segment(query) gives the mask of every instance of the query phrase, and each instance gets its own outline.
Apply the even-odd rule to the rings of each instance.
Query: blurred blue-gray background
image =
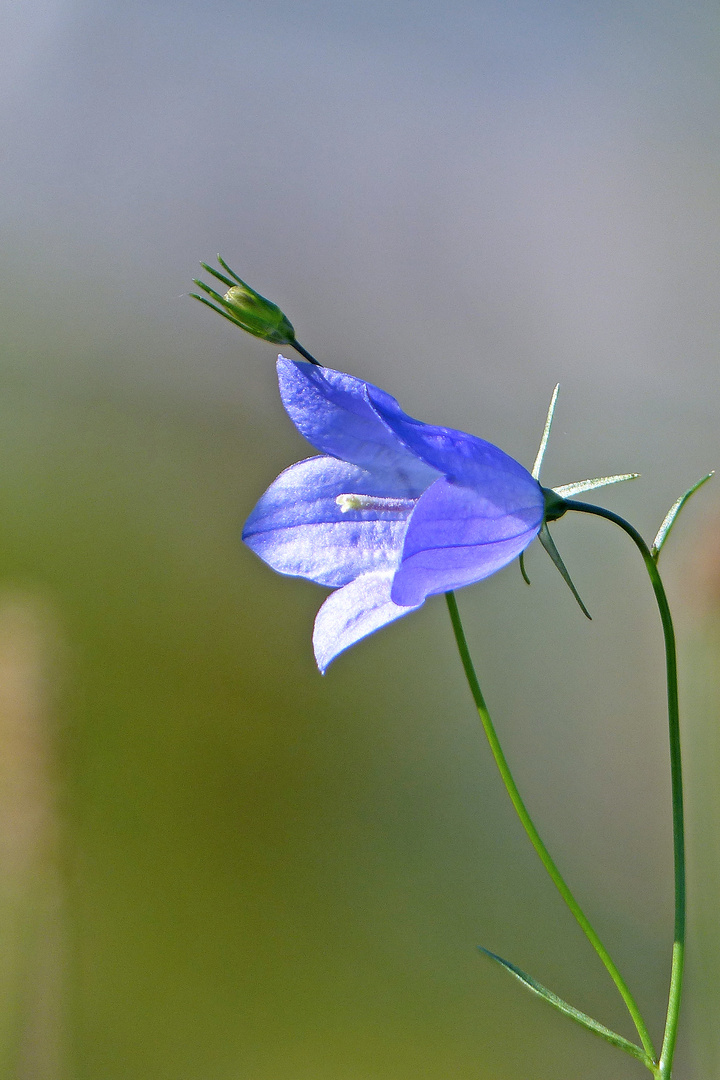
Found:
[[[272,575],[238,540],[244,517],[279,469],[310,452],[281,412],[272,351],[186,298],[200,262],[220,252],[244,278],[284,307],[304,344],[324,362],[382,385],[414,416],[478,433],[530,465],[553,384],[563,387],[543,480],[549,484],[631,469],[644,476],[604,497],[651,538],[672,500],[719,461],[720,17],[715,3],[626,0],[578,2],[268,0],[219,4],[4,0],[0,5],[1,230],[0,281],[0,1069],[15,1080],[582,1080],[643,1076],[642,1067],[563,1020],[476,954],[477,943],[507,956],[577,1005],[631,1035],[612,985],[551,887],[511,812],[473,715],[441,598],[353,649],[320,678],[309,642],[321,588]],[[587,624],[541,549],[529,551],[530,590],[513,567],[459,596],[477,666],[509,758],[547,841],[660,1034],[672,932],[671,846],[661,638],[651,594],[631,545],[600,520],[563,520],[554,535],[595,620]],[[719,1075],[720,641],[719,496],[710,484],[687,510],[663,556],[679,629],[690,830],[690,955],[677,1080]]]

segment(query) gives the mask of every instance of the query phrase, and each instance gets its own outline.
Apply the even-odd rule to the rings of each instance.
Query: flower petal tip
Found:
[[[316,661],[320,672],[324,673],[332,661],[342,652],[366,636],[415,609],[421,605],[402,606],[393,602],[390,596],[394,570],[363,573],[353,581],[329,595],[318,612],[315,622],[313,643]]]

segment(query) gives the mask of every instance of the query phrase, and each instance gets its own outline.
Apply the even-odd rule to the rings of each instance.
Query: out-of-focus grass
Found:
[[[0,851],[0,1001],[0,1069],[4,1076],[52,1077],[62,1074],[64,1025],[61,1014],[63,995],[63,892],[60,878],[57,755],[57,733],[54,728],[58,662],[53,614],[32,595],[7,591],[0,592]]]
[[[704,527],[697,533],[685,582],[689,602],[681,658],[685,668],[686,735],[685,740],[686,773],[689,796],[688,846],[690,857],[689,895],[690,899],[688,982],[688,1014],[699,1075],[715,1076],[720,1069],[720,985],[718,981],[720,966],[720,799],[718,795],[718,778],[720,774],[720,728],[717,723],[720,712],[720,563],[718,539],[720,520],[717,513],[704,515]]]

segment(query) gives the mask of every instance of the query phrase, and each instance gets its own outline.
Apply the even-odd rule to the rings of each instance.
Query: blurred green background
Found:
[[[645,1076],[643,1068],[554,1014],[475,952],[480,943],[510,958],[577,1005],[631,1035],[613,987],[545,877],[511,810],[473,716],[441,598],[350,651],[320,678],[309,639],[323,589],[273,575],[238,540],[243,520],[277,471],[308,453],[277,401],[272,347],[246,337],[187,298],[199,263],[219,250],[250,283],[284,307],[302,342],[324,362],[380,384],[418,417],[476,432],[530,465],[554,382],[563,389],[543,479],[552,484],[633,468],[644,478],[605,497],[651,537],[673,499],[720,460],[718,353],[720,19],[715,3],[645,0],[573,2],[272,0],[223,3],[2,2],[0,305],[0,1075],[15,1080],[586,1080]],[[480,677],[522,790],[568,880],[609,945],[659,1035],[668,978],[672,917],[669,793],[661,637],[650,591],[631,546],[602,521],[562,521],[554,534],[595,621],[587,624],[541,550],[529,551],[530,590],[513,567],[459,595]],[[679,630],[690,831],[690,951],[677,1080],[720,1076],[719,994],[720,776],[720,497],[710,484],[687,510],[663,556]]]

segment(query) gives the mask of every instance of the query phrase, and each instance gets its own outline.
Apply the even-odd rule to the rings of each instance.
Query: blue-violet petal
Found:
[[[456,483],[476,487],[498,492],[502,499],[504,488],[511,495],[518,483],[522,484],[532,481],[537,489],[537,499],[541,498],[539,486],[523,466],[493,444],[462,431],[423,423],[404,414],[396,401],[369,384],[368,395],[377,413],[402,442],[418,457]]]
[[[393,571],[381,571],[363,574],[347,585],[329,595],[318,612],[315,622],[313,641],[316,660],[322,674],[337,655],[361,639],[413,610],[420,605],[400,606],[393,602],[390,596]]]
[[[303,436],[319,451],[383,474],[391,471],[396,475],[403,474],[409,493],[418,497],[439,473],[409,450],[378,414],[368,398],[369,383],[329,368],[319,368],[304,361],[293,361],[280,356],[277,363],[280,392],[283,403],[292,421]],[[392,402],[399,411],[397,403],[382,391],[372,388],[390,411]]]
[[[498,490],[486,492],[440,480],[431,486],[417,503],[406,532],[401,564],[394,578],[391,595],[394,602],[403,605],[420,605],[426,596],[461,587],[479,581],[507,565],[529,545],[537,534],[543,519],[543,501],[539,485],[528,475],[528,483],[522,482],[513,490],[503,487],[503,499],[498,498]]]
[[[389,491],[387,478],[379,479],[361,468],[324,455],[302,461],[285,470],[265,492],[248,518],[243,531],[243,540],[269,565],[279,573],[304,577],[324,585],[340,587],[366,571],[397,566],[411,506],[391,512],[356,510],[343,513],[336,501],[337,495],[345,493],[404,496],[405,492],[399,482]]]

